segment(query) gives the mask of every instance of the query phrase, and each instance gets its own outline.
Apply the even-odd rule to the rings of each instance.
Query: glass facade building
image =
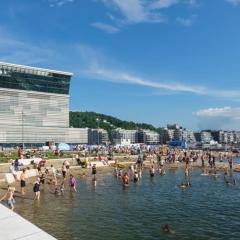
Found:
[[[42,144],[48,141],[58,142],[66,142],[69,137],[69,90],[72,73],[51,70],[31,67],[0,62],[0,145],[17,144]]]

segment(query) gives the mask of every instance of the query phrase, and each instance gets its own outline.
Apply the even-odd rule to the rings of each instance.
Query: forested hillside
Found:
[[[85,127],[92,128],[102,128],[108,131],[113,130],[111,129],[118,128],[129,129],[129,130],[141,128],[144,129],[157,130],[154,126],[149,124],[143,123],[137,123],[130,121],[124,121],[114,117],[94,112],[74,112],[70,111],[70,126],[76,128],[87,128]]]

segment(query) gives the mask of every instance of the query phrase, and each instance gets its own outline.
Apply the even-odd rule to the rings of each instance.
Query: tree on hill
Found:
[[[129,130],[140,129],[147,129],[155,131],[157,130],[153,125],[144,123],[137,123],[130,121],[124,121],[114,117],[108,115],[96,113],[97,112],[76,112],[70,111],[69,115],[70,119],[70,127],[79,128],[101,128],[110,131],[115,128],[121,128]]]

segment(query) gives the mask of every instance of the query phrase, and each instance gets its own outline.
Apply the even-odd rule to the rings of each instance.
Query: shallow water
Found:
[[[32,200],[17,199],[17,212],[23,216],[60,240],[77,239],[99,240],[108,239],[124,239],[133,240],[146,239],[150,240],[161,239],[232,239],[240,239],[240,175],[236,174],[234,176],[237,181],[237,185],[226,185],[221,174],[216,180],[211,176],[201,176],[199,170],[195,170],[191,172],[191,176],[192,188],[189,188],[184,191],[180,191],[178,186],[183,180],[183,170],[169,170],[165,176],[157,175],[151,180],[147,171],[139,183],[135,184],[132,182],[128,188],[123,188],[119,181],[110,174],[98,176],[97,186],[94,188],[90,178],[85,182],[82,180],[78,180],[78,193],[73,193],[67,192],[62,196],[56,196],[49,193],[48,186],[46,186],[42,194],[40,204],[34,204]],[[163,235],[161,231],[161,226],[168,223],[173,233],[168,235]]]

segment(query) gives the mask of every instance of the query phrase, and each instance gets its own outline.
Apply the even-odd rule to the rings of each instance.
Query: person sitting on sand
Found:
[[[8,209],[14,210],[14,206],[15,202],[14,197],[15,187],[8,187],[7,193],[3,196],[0,200],[1,201],[5,199],[7,199],[7,206],[10,208]]]

